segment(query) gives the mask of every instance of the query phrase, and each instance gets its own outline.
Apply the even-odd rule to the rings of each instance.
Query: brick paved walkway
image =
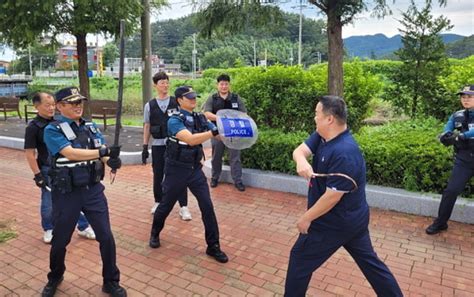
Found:
[[[271,296],[282,294],[290,249],[297,236],[295,225],[297,218],[305,209],[305,199],[299,196],[251,188],[242,193],[236,191],[232,185],[221,185],[211,191],[219,223],[222,249],[230,256],[230,263],[219,264],[205,255],[203,228],[196,201],[190,193],[190,206],[194,219],[189,222],[179,221],[176,208],[170,216],[161,237],[162,247],[154,251],[147,247],[151,221],[150,208],[152,204],[151,167],[127,166],[120,170],[115,185],[106,185],[113,229],[117,244],[118,265],[122,273],[122,282],[131,296]],[[424,228],[430,222],[429,218],[373,209],[371,219],[371,235],[378,254],[395,274],[406,296],[474,296],[474,226],[450,222],[450,231],[436,236],[424,235]],[[41,242],[42,232],[39,221],[39,191],[34,185],[31,174],[21,151],[0,148],[0,220],[9,220],[19,237],[0,245],[0,296],[37,296],[45,283],[48,266],[49,246]],[[61,285],[57,296],[101,296],[101,264],[97,242],[83,239],[74,234],[67,256],[65,280]],[[308,292],[308,296],[355,296],[374,295],[369,285],[353,261],[344,250],[340,250],[314,275]]]

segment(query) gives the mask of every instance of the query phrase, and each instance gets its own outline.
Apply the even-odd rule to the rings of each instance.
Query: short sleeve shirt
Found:
[[[71,141],[69,141],[62,131],[60,127],[57,123],[60,122],[66,122],[71,126],[75,125],[77,127],[76,122],[63,116],[59,116],[56,121],[49,124],[45,129],[44,136],[44,140],[49,151],[52,156],[56,156],[63,149],[68,146],[73,146]],[[100,140],[101,144],[105,144],[105,140],[103,136],[98,128],[94,122],[93,127],[97,130],[96,137]],[[78,128],[82,130],[89,129],[85,124],[86,122],[81,119],[80,123]]]
[[[39,167],[46,166],[49,164],[48,159],[48,151],[45,143],[44,142],[44,128],[54,119],[46,119],[38,115],[30,122],[26,128],[25,132],[25,136],[24,149],[37,149],[37,162]],[[34,122],[39,122],[42,127],[41,128]]]
[[[177,115],[174,115],[169,118],[168,123],[168,135],[173,136],[177,136],[175,135],[181,131],[181,130],[186,129],[186,127],[182,118]],[[191,121],[193,120],[192,114],[189,112],[185,110],[180,110],[180,111],[186,118],[186,120]],[[207,123],[208,125],[208,129],[211,130],[215,128],[215,125],[209,121]]]
[[[168,96],[167,98],[163,99],[157,99],[155,98],[151,100],[156,100],[160,109],[165,113],[167,109],[170,102],[170,97]],[[144,107],[144,123],[150,123],[150,102],[147,102]],[[166,141],[166,139],[156,139],[154,137],[151,145],[154,146],[161,146],[165,145]]]
[[[337,173],[346,175],[353,179],[357,185],[357,189],[350,179],[338,175],[334,176],[317,177],[311,178],[308,194],[308,208],[312,207],[328,188],[337,191],[343,192],[344,194],[340,201],[327,213],[319,218],[313,221],[311,225],[337,230],[350,228],[355,226],[363,221],[368,220],[368,207],[365,194],[366,176],[366,171],[365,162],[361,152],[357,144],[348,130],[327,142],[315,131],[305,142],[313,154],[312,166],[315,173],[326,174],[332,174]]]

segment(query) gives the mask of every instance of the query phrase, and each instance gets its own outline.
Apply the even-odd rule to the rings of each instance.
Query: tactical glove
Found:
[[[145,165],[148,157],[149,157],[148,145],[146,144],[143,145],[142,158],[142,164]]]
[[[442,133],[439,138],[441,143],[446,146],[454,145],[457,142],[458,138],[458,134],[451,132],[453,131],[448,131],[443,133]]]
[[[107,161],[107,165],[113,170],[111,171],[115,171],[121,167],[121,159],[118,157],[113,157],[115,158],[110,157]]]
[[[35,173],[34,179],[36,186],[38,186],[40,188],[45,188],[47,186],[47,182],[43,175],[42,176],[41,172],[36,174]]]
[[[215,136],[219,135],[219,132],[217,127],[214,127],[211,131],[213,136],[215,137]]]

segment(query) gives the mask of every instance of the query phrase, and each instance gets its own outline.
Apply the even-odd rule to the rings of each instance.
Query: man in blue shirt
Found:
[[[300,234],[291,251],[285,287],[285,296],[305,296],[306,291],[313,272],[341,247],[345,248],[353,258],[366,277],[378,296],[403,296],[395,278],[384,263],[377,256],[371,243],[368,227],[369,221],[369,208],[365,197],[366,175],[365,161],[357,144],[347,128],[347,109],[343,99],[336,96],[323,96],[316,106],[315,115],[316,131],[292,153],[296,164],[298,174],[310,180],[310,187],[308,193],[308,209],[298,220],[297,227]],[[313,155],[312,165],[307,159]]]
[[[184,190],[189,188],[197,200],[200,209],[205,230],[205,238],[207,245],[206,254],[212,257],[218,262],[225,263],[229,260],[227,256],[220,248],[218,225],[211,198],[207,180],[202,170],[202,164],[203,152],[202,143],[218,135],[217,127],[206,119],[202,113],[195,113],[197,94],[189,86],[181,86],[174,91],[179,107],[179,112],[172,115],[168,121],[168,139],[165,157],[165,176],[163,182],[163,197],[155,213],[149,242],[150,248],[158,248],[160,244],[159,235],[163,228],[166,219]]]
[[[454,146],[455,152],[455,160],[453,169],[446,188],[443,193],[438,212],[438,216],[431,225],[427,227],[426,233],[430,235],[436,234],[447,229],[448,225],[447,223],[452,213],[458,195],[462,193],[466,185],[474,174],[474,85],[467,85],[456,95],[460,95],[461,103],[464,109],[458,111],[451,115],[440,137],[440,142],[446,146]]]
[[[82,117],[83,111],[83,100],[88,100],[80,94],[78,88],[70,87],[58,91],[55,96],[58,109],[62,115],[47,126],[44,133],[44,141],[52,158],[50,171],[54,222],[52,245],[50,253],[50,271],[48,275],[48,282],[41,293],[43,297],[54,295],[58,286],[64,278],[66,248],[70,241],[73,230],[79,216],[82,211],[95,231],[97,240],[100,244],[100,251],[103,264],[103,284],[102,291],[116,297],[128,296],[126,290],[119,285],[120,273],[116,265],[116,251],[114,238],[111,231],[107,201],[104,192],[104,186],[100,183],[104,175],[104,162],[113,170],[121,168],[120,153],[120,147],[107,147],[102,135],[94,123],[85,121]]]

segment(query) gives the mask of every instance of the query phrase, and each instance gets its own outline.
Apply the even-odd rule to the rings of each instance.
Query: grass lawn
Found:
[[[0,221],[0,243],[3,243],[17,236],[16,232],[13,231],[10,226],[11,224],[10,222],[4,221]]]

